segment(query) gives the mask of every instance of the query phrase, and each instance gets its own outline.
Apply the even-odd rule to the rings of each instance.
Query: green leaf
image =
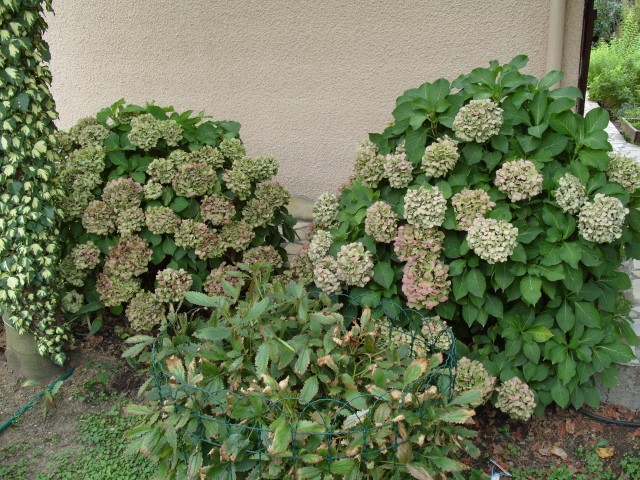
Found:
[[[224,303],[224,299],[220,297],[212,297],[200,292],[190,291],[185,293],[185,300],[194,305],[211,308],[221,308],[222,304]]]
[[[496,318],[503,318],[503,304],[501,300],[497,297],[492,295],[487,295],[484,305],[484,310],[490,315]]]
[[[464,281],[466,285],[469,292],[478,297],[482,297],[484,295],[486,288],[486,283],[485,278],[478,268],[474,268],[467,271],[464,277]]]
[[[433,477],[423,466],[415,464],[406,464],[405,467],[407,471],[411,477],[417,480],[433,480]]]
[[[568,332],[574,327],[575,323],[575,316],[573,310],[566,300],[562,303],[556,314],[556,320],[558,325],[564,332]]]
[[[545,75],[539,80],[538,85],[538,89],[548,89],[553,85],[561,81],[564,76],[563,72],[555,70],[552,70]]]
[[[303,348],[300,352],[297,360],[295,364],[294,369],[295,373],[299,375],[303,375],[306,371],[310,363],[311,350],[308,348]]]
[[[597,131],[606,129],[608,125],[609,121],[609,115],[605,109],[601,108],[595,108],[586,113],[584,119],[585,137],[587,137],[592,133]]]
[[[393,282],[394,278],[394,271],[389,262],[378,262],[374,267],[374,274],[373,279],[386,290],[390,287]]]
[[[551,395],[553,400],[559,405],[563,408],[569,404],[570,398],[570,394],[568,388],[564,385],[557,379],[551,390]]]
[[[259,375],[267,372],[269,361],[269,343],[262,343],[259,347],[257,351],[254,364],[256,369],[256,375],[260,376]]]
[[[520,292],[522,296],[526,303],[533,306],[540,300],[542,294],[541,291],[542,283],[541,279],[537,276],[527,274],[523,277],[520,282]]]
[[[473,416],[474,411],[469,409],[458,409],[439,414],[438,418],[440,422],[441,421],[449,423],[463,423]]]
[[[288,448],[291,441],[291,425],[287,420],[276,427],[273,433],[273,440],[268,450],[270,455],[276,455],[284,453]]]
[[[576,320],[586,326],[593,328],[600,327],[600,315],[598,311],[595,306],[591,303],[587,302],[574,302],[574,308]]]
[[[75,314],[77,316],[88,313],[100,310],[104,308],[105,308],[105,306],[102,302],[96,301],[97,302],[92,302],[85,305],[80,308]]]
[[[426,146],[427,132],[426,128],[423,128],[411,131],[406,135],[405,144],[407,154],[407,158],[410,162],[415,163],[419,162],[422,158],[424,154]]]
[[[245,322],[251,322],[259,317],[264,314],[269,306],[270,300],[269,298],[265,298],[260,301],[252,306],[245,316],[244,319]]]
[[[567,355],[563,362],[558,363],[558,377],[564,384],[568,384],[575,377],[576,373],[576,362],[571,356]]]
[[[579,246],[577,242],[567,242],[562,245],[559,252],[560,258],[567,263],[573,268],[578,268],[578,263],[581,259],[582,251]]]
[[[548,94],[544,91],[540,91],[535,94],[532,100],[529,105],[530,112],[531,112],[534,125],[539,125],[544,118],[546,112],[547,104],[547,100]]]
[[[232,332],[229,327],[206,327],[195,332],[194,335],[196,337],[205,340],[222,340],[230,338]]]
[[[410,124],[413,129],[416,130],[420,128],[424,122],[428,117],[428,115],[424,114],[415,114],[410,117]]]
[[[181,212],[187,208],[189,206],[190,202],[187,198],[181,197],[177,197],[171,202],[170,207],[173,211],[177,213]]]
[[[303,387],[300,392],[299,399],[303,402],[307,403],[312,401],[318,392],[319,384],[317,376],[310,377],[304,382]]]
[[[543,343],[545,342],[554,336],[550,329],[546,327],[541,325],[537,325],[526,331],[532,336],[533,340],[539,343]]]

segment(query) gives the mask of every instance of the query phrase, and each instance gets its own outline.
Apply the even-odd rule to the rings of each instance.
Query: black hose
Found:
[[[583,414],[591,418],[599,421],[606,424],[610,424],[624,427],[633,428],[640,428],[640,423],[636,422],[625,421],[613,419],[601,416],[589,411],[582,409],[578,410]]]

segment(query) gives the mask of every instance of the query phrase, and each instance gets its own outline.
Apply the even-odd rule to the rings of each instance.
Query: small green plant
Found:
[[[35,380],[27,380],[22,385],[23,388],[34,387],[42,393],[42,398],[44,402],[43,413],[43,418],[46,418],[51,409],[56,407],[56,403],[59,395],[59,391],[65,381],[59,380],[55,382],[50,386],[44,385],[42,383]]]

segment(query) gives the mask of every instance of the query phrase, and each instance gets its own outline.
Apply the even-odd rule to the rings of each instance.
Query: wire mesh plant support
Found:
[[[334,473],[333,468],[343,461],[358,460],[362,469],[369,456],[386,453],[385,462],[397,463],[396,452],[401,445],[409,441],[403,439],[393,412],[406,402],[413,403],[413,417],[404,417],[405,422],[420,423],[427,409],[435,403],[441,405],[453,397],[457,361],[455,339],[452,331],[418,311],[390,303],[398,312],[397,318],[403,318],[405,324],[414,325],[414,330],[402,329],[387,323],[371,320],[388,342],[400,348],[409,348],[409,357],[418,358],[436,354],[442,355],[442,362],[427,374],[418,378],[402,389],[392,389],[374,393],[362,393],[352,398],[318,398],[307,402],[298,397],[281,397],[274,400],[261,392],[206,388],[195,385],[175,376],[168,370],[166,360],[158,358],[158,347],[167,335],[166,330],[159,334],[151,348],[151,367],[156,400],[162,405],[171,405],[175,413],[188,411],[191,419],[176,428],[178,446],[183,442],[199,444],[205,458],[209,455],[218,455],[221,462],[227,462],[230,478],[246,478],[237,473],[254,469],[256,465],[267,469],[269,463],[285,459],[297,468],[325,462],[327,472]],[[268,427],[275,420],[283,417],[288,426],[282,430],[288,432],[290,444],[287,454],[275,454],[270,448],[275,441],[276,431]],[[392,440],[389,444],[378,445],[372,441],[375,431],[384,430]],[[380,411],[392,412],[385,421],[380,422]],[[346,309],[360,300],[346,297]],[[190,463],[184,449],[178,449],[178,455],[183,455],[185,464]],[[313,460],[301,450],[316,453],[320,460]],[[425,395],[430,388],[432,392],[437,388],[438,395]],[[361,404],[366,404],[366,408],[357,408]]]

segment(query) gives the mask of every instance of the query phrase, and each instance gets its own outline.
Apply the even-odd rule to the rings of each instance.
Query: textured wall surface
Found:
[[[250,0],[226,2],[199,0],[109,0],[65,0],[54,2],[55,10],[47,35],[52,55],[53,91],[60,113],[60,126],[64,128],[122,97],[133,103],[173,104],[177,109],[203,110],[217,118],[235,119],[243,124],[241,134],[250,155],[271,154],[281,159],[280,180],[295,193],[315,197],[324,190],[336,188],[350,176],[356,143],[369,132],[382,130],[390,120],[395,98],[407,89],[443,76],[450,78],[495,59],[506,62],[519,53],[530,55],[529,74],[545,74],[549,0],[463,0],[453,1],[431,0],[394,1],[380,0]],[[568,0],[563,68],[568,72],[564,84],[577,84],[583,1]]]

